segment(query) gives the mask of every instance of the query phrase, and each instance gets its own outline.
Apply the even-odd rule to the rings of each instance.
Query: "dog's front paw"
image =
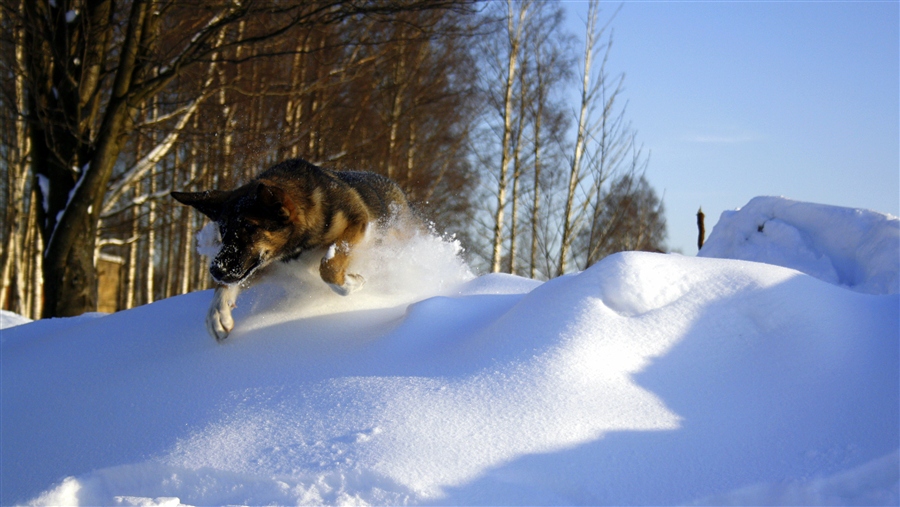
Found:
[[[328,285],[339,295],[346,296],[362,288],[365,283],[365,278],[358,274],[346,274],[344,284],[339,286],[339,285],[329,283]]]
[[[209,310],[206,321],[207,330],[211,336],[220,342],[227,338],[234,326],[231,310],[231,305],[223,301],[219,304],[212,304]]]

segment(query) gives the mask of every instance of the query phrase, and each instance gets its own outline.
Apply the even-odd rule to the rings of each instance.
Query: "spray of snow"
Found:
[[[361,291],[353,294],[349,307],[346,301],[342,306],[348,309],[380,308],[402,304],[444,293],[475,277],[462,258],[463,250],[458,240],[437,234],[432,228],[406,223],[394,223],[384,228],[370,226],[363,242],[355,247],[349,271],[364,276],[367,286]],[[254,314],[275,306],[293,315],[310,315],[319,311],[326,312],[344,297],[336,295],[322,282],[319,272],[320,259],[334,256],[336,245],[331,245],[326,249],[306,252],[296,261],[287,263],[273,262],[253,284],[263,288],[255,288],[241,298],[254,300]],[[209,221],[196,235],[198,253],[212,260],[222,247],[221,238],[217,224]],[[294,307],[284,308],[284,301],[295,303]]]
[[[222,246],[222,238],[217,223],[213,221],[209,221],[196,235],[197,247],[197,252],[202,256],[206,257],[211,260],[218,254]]]
[[[318,315],[332,314],[337,307],[344,311],[357,311],[390,308],[399,313],[410,303],[431,297],[451,293],[462,284],[475,277],[462,258],[462,247],[457,240],[440,236],[431,231],[418,228],[388,229],[386,232],[371,226],[364,241],[355,247],[348,272],[361,275],[366,281],[364,288],[346,297],[336,294],[322,281],[319,269],[321,259],[328,256],[331,247],[304,253],[299,259],[287,263],[275,262],[269,265],[252,287],[239,297],[237,315],[246,314],[247,330]],[[234,332],[241,332],[240,322]]]

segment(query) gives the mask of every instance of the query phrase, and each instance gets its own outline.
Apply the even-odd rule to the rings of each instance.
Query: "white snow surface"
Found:
[[[32,320],[18,314],[5,310],[0,310],[0,330],[31,322]]]
[[[421,234],[405,242],[371,243],[353,267],[368,279],[365,289],[344,298],[333,293],[316,275],[314,261],[289,265],[239,297],[235,329],[223,345],[207,336],[203,321],[212,291],[193,293],[110,315],[43,320],[3,330],[0,502],[48,505],[242,505],[345,504],[360,505],[681,504],[898,504],[900,495],[900,295],[859,293],[788,268],[756,262],[645,253],[616,254],[583,272],[541,283],[509,275],[473,276],[458,258],[458,244]]]
[[[900,218],[872,211],[795,201],[779,197],[756,197],[745,206],[735,211],[724,211],[698,255],[704,257],[728,258],[763,262],[793,268],[830,283],[841,285],[860,292],[874,294],[897,294],[900,290]]]

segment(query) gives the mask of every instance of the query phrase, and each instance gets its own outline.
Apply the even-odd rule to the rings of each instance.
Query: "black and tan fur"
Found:
[[[409,207],[404,194],[394,182],[375,173],[351,171],[337,172],[321,168],[301,159],[292,159],[273,166],[248,183],[231,191],[211,190],[200,192],[171,192],[172,196],[180,202],[192,206],[217,223],[222,240],[222,247],[210,265],[210,274],[219,283],[207,319],[207,329],[218,340],[224,340],[233,327],[231,312],[241,288],[252,282],[255,274],[275,261],[290,261],[309,251],[322,250],[324,254],[319,265],[320,276],[337,294],[346,295],[362,287],[364,280],[361,275],[347,272],[353,250],[363,238],[371,222],[386,225],[393,215],[409,215]]]

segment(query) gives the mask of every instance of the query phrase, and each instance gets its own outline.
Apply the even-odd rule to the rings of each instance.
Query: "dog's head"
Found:
[[[284,254],[284,249],[299,219],[300,209],[280,187],[256,181],[231,191],[212,190],[200,192],[171,192],[172,197],[184,204],[190,205],[217,223],[222,240],[222,247],[210,265],[210,273],[217,282],[224,284],[233,284],[243,282],[256,271]]]

